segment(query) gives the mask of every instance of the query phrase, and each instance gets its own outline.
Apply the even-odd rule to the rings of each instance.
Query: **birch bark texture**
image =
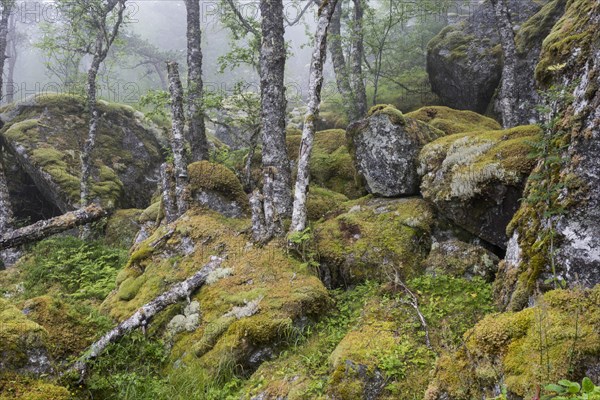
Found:
[[[503,124],[504,128],[510,128],[518,125],[518,116],[516,112],[518,105],[518,94],[516,90],[517,68],[517,54],[514,31],[510,16],[508,5],[506,0],[491,0],[497,23],[497,27],[503,52],[503,62],[502,81],[500,91],[500,101]]]
[[[310,181],[310,170],[309,165],[313,147],[316,128],[316,120],[320,112],[321,92],[324,78],[323,70],[326,59],[328,31],[338,0],[329,0],[323,4],[319,11],[319,17],[316,30],[314,48],[311,60],[311,65],[309,79],[309,100],[303,128],[298,160],[298,171],[295,186],[292,219],[290,232],[297,232],[302,231],[306,228],[307,220],[307,209],[306,205]]]
[[[91,156],[96,144],[98,126],[100,119],[99,111],[97,107],[97,78],[101,64],[106,58],[111,47],[119,32],[119,29],[123,22],[126,0],[108,0],[101,9],[95,19],[97,25],[94,29],[98,29],[93,47],[91,65],[88,71],[87,82],[87,104],[90,120],[88,133],[81,156],[80,208],[86,207],[90,202],[90,180],[92,171]],[[116,19],[112,22],[109,21],[109,16],[117,8]]]
[[[209,156],[209,150],[206,132],[204,113],[202,69],[203,56],[201,46],[202,33],[200,23],[200,0],[185,0],[185,4],[187,11],[187,55],[188,77],[188,100],[187,104],[188,112],[188,132],[187,139],[190,145],[192,161],[207,160]]]
[[[168,62],[167,65],[171,103],[172,128],[170,138],[170,143],[173,155],[173,159],[175,180],[175,198],[177,209],[177,217],[182,215],[188,210],[188,197],[187,199],[188,184],[187,161],[185,151],[185,139],[184,134],[185,118],[183,102],[183,90],[180,78],[178,66],[177,62]]]
[[[262,38],[260,54],[261,102],[262,136],[263,141],[262,158],[265,202],[271,202],[276,215],[275,219],[291,215],[292,207],[291,180],[291,171],[289,158],[287,152],[285,127],[286,99],[284,81],[286,54],[283,6],[283,0],[260,0]],[[269,217],[265,213],[265,217],[269,224]]]

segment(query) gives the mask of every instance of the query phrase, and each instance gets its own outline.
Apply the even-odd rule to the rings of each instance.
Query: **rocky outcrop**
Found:
[[[21,102],[9,105],[0,110],[0,115],[3,125],[0,135],[6,149],[16,161],[19,168],[28,175],[47,201],[64,212],[76,208],[79,200],[80,149],[88,131],[84,99],[76,96],[52,94],[34,96]],[[92,196],[105,206],[142,208],[147,206],[156,186],[159,166],[162,160],[160,138],[162,134],[156,127],[145,121],[144,116],[127,106],[99,102],[101,120],[97,145],[92,157],[94,165]]]
[[[371,199],[367,198],[352,205],[346,204],[347,212],[334,216],[320,223],[315,227],[317,238],[317,252],[320,257],[322,279],[328,287],[347,287],[368,280],[377,280],[384,281],[396,277],[406,277],[413,276],[421,270],[421,263],[429,251],[431,227],[433,220],[433,211],[427,203],[418,198],[402,199]]]
[[[532,150],[531,142],[539,139],[540,129],[536,126],[524,126],[507,130],[477,131],[446,136],[425,146],[419,157],[420,166],[419,171],[423,177],[421,189],[424,198],[433,203],[442,214],[463,228],[488,242],[505,249],[507,239],[505,231],[506,227],[518,208],[526,179],[536,163],[529,155]]]
[[[249,210],[249,204],[248,199],[239,180],[233,172],[224,166],[206,161],[201,161],[189,165],[188,170],[190,185],[191,195],[194,201],[201,205],[218,212],[227,217],[234,218],[240,218],[248,214]]]
[[[502,52],[496,27],[496,20],[492,6],[489,0],[476,7],[470,16],[459,24],[448,26],[437,35],[428,45],[427,68],[433,92],[440,96],[444,104],[453,108],[472,110],[483,114],[489,109],[502,75]],[[518,91],[521,96],[519,108],[520,124],[531,123],[533,107],[537,102],[532,74],[542,42],[554,22],[560,15],[560,3],[564,0],[553,0],[551,6],[542,9],[543,2],[528,0],[509,0],[509,9],[511,18],[517,32],[517,42],[519,54],[519,64],[517,69],[518,83]]]
[[[423,264],[426,272],[432,274],[444,274],[471,279],[478,277],[488,282],[492,282],[496,275],[499,259],[494,253],[480,246],[456,240],[449,240],[441,242],[433,242],[431,251]]]
[[[369,193],[386,197],[393,197],[419,194],[420,179],[417,170],[417,160],[419,152],[424,145],[444,135],[443,132],[419,120],[407,117],[391,105],[381,105],[373,107],[370,111],[367,118],[352,124],[348,129],[347,138],[357,171]]]
[[[560,110],[558,123],[546,132],[548,146],[555,149],[557,156],[561,161],[548,170],[538,170],[529,182],[527,196],[534,199],[540,193],[555,192],[547,205],[524,202],[510,227],[511,239],[507,257],[500,269],[501,278],[496,285],[497,301],[508,309],[517,310],[527,306],[536,289],[547,290],[564,285],[581,285],[589,287],[600,283],[600,194],[600,161],[597,156],[600,150],[600,5],[594,0],[570,1],[564,15],[558,22],[544,42],[540,62],[537,66],[536,77],[539,85],[545,88],[556,87],[566,88],[573,98],[562,99],[567,102]]]

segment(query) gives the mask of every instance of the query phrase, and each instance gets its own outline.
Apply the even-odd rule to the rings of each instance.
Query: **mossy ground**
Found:
[[[468,399],[491,395],[496,385],[503,384],[510,394],[527,399],[533,399],[538,388],[565,378],[580,381],[586,373],[584,365],[586,360],[597,356],[600,346],[598,305],[600,289],[596,288],[586,290],[557,290],[548,293],[538,299],[535,306],[519,312],[511,312],[489,315],[464,335],[465,346],[457,351],[444,353],[439,360],[435,377],[429,388],[429,398],[434,398],[441,393],[447,393],[454,399]]]
[[[383,280],[391,278],[397,273],[403,277],[412,276],[420,270],[420,263],[429,251],[430,241],[429,237],[434,211],[422,200],[417,198],[392,200],[367,198],[345,204],[345,212],[325,220],[315,226],[316,238],[316,251],[322,263],[330,269],[333,281],[350,285],[369,279],[379,279]]]

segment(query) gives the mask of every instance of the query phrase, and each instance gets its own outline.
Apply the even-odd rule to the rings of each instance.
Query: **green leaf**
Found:
[[[584,377],[582,381],[582,386],[581,384],[584,393],[590,393],[594,390],[595,386],[591,379],[587,377]]]
[[[554,384],[550,384],[545,387],[546,392],[547,391],[549,391],[559,393],[563,393],[565,392],[565,388],[561,386]]]

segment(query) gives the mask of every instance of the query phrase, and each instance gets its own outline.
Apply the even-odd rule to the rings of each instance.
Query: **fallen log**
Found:
[[[221,265],[223,259],[215,256],[212,256],[211,261],[190,278],[171,287],[171,288],[140,308],[129,318],[122,322],[89,347],[83,356],[72,366],[71,371],[77,372],[80,378],[84,378],[87,368],[87,364],[92,360],[98,357],[109,344],[116,341],[132,330],[140,327],[145,328],[149,320],[168,306],[176,303],[182,299],[189,299],[192,293],[204,284],[209,274]]]
[[[108,212],[97,205],[93,204],[82,209],[69,212],[57,217],[37,222],[28,226],[10,231],[0,235],[0,251],[7,249],[16,247],[41,240],[49,236],[83,225],[96,221],[108,215]]]

